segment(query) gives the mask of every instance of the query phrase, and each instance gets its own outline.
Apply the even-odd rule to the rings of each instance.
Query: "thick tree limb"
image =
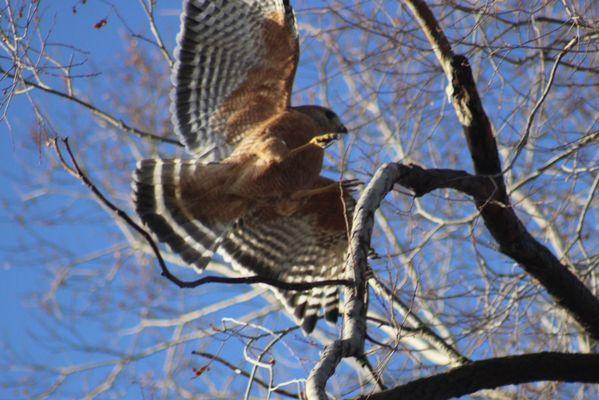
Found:
[[[451,61],[454,56],[451,46],[441,27],[438,24],[431,10],[423,0],[403,0],[414,16],[428,40],[438,60],[446,75],[449,74]]]
[[[414,191],[418,197],[436,189],[449,188],[457,190],[473,197],[476,205],[480,211],[487,227],[500,246],[500,251],[517,261],[523,269],[539,281],[556,300],[563,307],[590,333],[593,338],[599,339],[599,301],[581,281],[571,272],[544,246],[531,236],[510,206],[500,200],[505,196],[505,188],[496,186],[496,178],[471,175],[463,171],[436,169],[426,170],[414,165],[409,166],[399,165],[400,175],[397,183]]]
[[[541,381],[551,381],[589,383],[599,383],[599,354],[573,354],[544,352],[542,353],[521,355],[477,361],[470,364],[458,367],[444,373],[416,380],[389,390],[366,396],[359,399],[380,400],[394,399],[409,400],[439,400],[462,396],[484,389],[489,389],[507,385]]]
[[[416,196],[420,197],[436,189],[453,189],[468,195],[481,202],[489,201],[494,195],[497,189],[492,178],[488,177],[472,175],[464,171],[447,169],[424,169],[418,165],[412,164],[408,165],[398,164],[397,167],[401,172],[396,183],[413,191]],[[502,202],[497,204],[503,206]]]
[[[365,189],[356,205],[352,225],[348,254],[345,265],[346,279],[355,282],[354,286],[344,287],[344,326],[341,339],[337,340],[325,348],[320,360],[313,369],[307,381],[306,392],[308,399],[313,400],[327,399],[326,388],[327,381],[331,377],[342,358],[351,357],[362,357],[366,332],[367,291],[366,286],[367,259],[370,246],[370,240],[374,223],[374,214],[387,193],[392,189],[394,183],[399,177],[400,171],[397,164],[388,164],[381,166]]]
[[[496,142],[490,122],[485,112],[477,90],[469,63],[465,56],[454,54],[448,41],[427,5],[422,0],[404,0],[411,10],[430,43],[449,81],[447,91],[463,129],[477,176],[485,176],[491,179],[495,188],[492,195],[488,197],[474,196],[476,205],[481,213],[486,226],[499,245],[500,251],[518,262],[522,268],[544,286],[560,306],[566,309],[594,339],[599,340],[599,301],[581,281],[545,247],[530,234],[516,215],[510,204],[504,181]],[[418,193],[426,190],[415,181],[411,181],[412,188]],[[461,179],[461,185],[465,186],[466,182]]]
[[[345,269],[357,286],[346,288],[345,301],[344,330],[341,339],[326,347],[319,362],[312,371],[307,383],[307,395],[309,399],[327,399],[325,387],[342,358],[362,355],[365,333],[366,289],[364,279],[367,251],[372,230],[374,213],[395,179],[398,184],[410,188],[419,196],[439,188],[452,188],[472,196],[486,226],[499,245],[500,251],[517,261],[525,271],[537,279],[556,300],[563,307],[579,322],[592,337],[599,340],[599,301],[582,282],[545,247],[530,235],[511,207],[506,189],[496,142],[490,121],[484,110],[467,58],[461,55],[455,55],[450,44],[426,3],[421,0],[404,0],[425,34],[449,82],[447,93],[453,104],[457,116],[462,126],[475,169],[475,177],[463,171],[441,170],[425,170],[416,166],[388,164],[379,169],[358,202],[355,213],[348,256]],[[423,380],[416,381],[402,387],[390,392],[393,398],[435,399],[470,393],[485,388],[493,388],[505,384],[544,380],[599,381],[596,359],[592,359],[592,375],[567,375],[580,368],[568,365],[571,355],[557,355],[558,362],[553,365],[546,354],[521,357],[485,361],[464,366],[430,379],[438,382],[439,389]],[[472,379],[472,374],[486,371],[485,366],[492,371]],[[368,398],[391,398],[372,395]]]
[[[365,327],[364,313],[366,309],[365,292],[364,279],[368,251],[372,230],[374,213],[389,190],[396,183],[412,190],[418,196],[422,196],[434,190],[446,188],[454,189],[473,197],[475,203],[483,215],[484,210],[489,207],[510,211],[517,223],[516,227],[522,231],[515,233],[524,238],[524,245],[544,247],[530,236],[508,205],[496,198],[501,189],[497,184],[495,177],[489,176],[472,175],[462,171],[443,169],[424,169],[416,165],[386,164],[379,169],[358,201],[354,218],[348,257],[345,265],[348,280],[356,281],[360,286],[346,288],[345,302],[344,328],[342,339],[338,340],[326,347],[320,360],[311,373],[307,383],[307,395],[309,399],[327,399],[325,388],[328,380],[343,357],[356,357],[362,355],[365,336]],[[554,287],[567,293],[588,289],[565,268],[550,268],[541,269],[539,274],[546,286]],[[475,387],[474,391],[502,385],[487,386],[482,376],[478,386],[465,386],[466,388]],[[406,398],[427,398],[418,392],[415,396]],[[520,376],[524,379],[528,379],[526,374],[516,374],[514,378]],[[555,261],[560,262],[545,248],[546,253],[552,256]],[[439,380],[443,381],[448,378],[441,374]],[[498,224],[514,222],[498,220]],[[527,382],[537,380],[534,375]],[[538,254],[542,261],[549,261]],[[574,277],[573,282],[567,275]],[[461,370],[465,366],[451,371]],[[467,374],[472,373],[467,369]]]

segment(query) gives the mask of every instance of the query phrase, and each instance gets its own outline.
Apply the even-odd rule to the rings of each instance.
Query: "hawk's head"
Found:
[[[322,133],[335,133],[342,134],[349,133],[347,129],[341,122],[336,113],[329,109],[321,106],[311,105],[293,107],[293,109],[307,115],[317,123],[322,129]]]

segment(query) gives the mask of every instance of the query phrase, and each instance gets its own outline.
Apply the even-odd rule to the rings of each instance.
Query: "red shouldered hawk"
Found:
[[[181,30],[177,38],[176,61],[172,77],[171,110],[174,129],[195,159],[148,159],[140,162],[134,175],[134,204],[141,219],[154,233],[185,261],[202,271],[217,251],[238,270],[286,282],[306,282],[341,278],[348,231],[354,204],[350,193],[352,181],[335,182],[320,176],[325,146],[347,130],[334,112],[318,105],[290,107],[291,90],[299,55],[299,45],[294,14],[288,0],[186,0],[181,18]],[[338,316],[338,288],[332,285],[301,292],[271,288],[307,333],[313,330],[321,307],[327,320],[335,322]]]

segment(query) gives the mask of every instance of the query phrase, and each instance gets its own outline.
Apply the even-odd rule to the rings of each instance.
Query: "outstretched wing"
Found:
[[[244,212],[244,202],[222,194],[214,198],[209,194],[216,192],[231,172],[231,165],[215,163],[204,164],[196,160],[164,159],[147,159],[139,162],[133,177],[133,199],[136,210],[141,219],[157,237],[160,241],[165,243],[187,263],[202,271],[210,261],[219,245],[233,224]]]
[[[224,239],[218,251],[237,269],[243,272],[248,272],[286,282],[310,282],[343,278],[343,266],[345,253],[347,249],[347,237],[355,202],[347,190],[339,190],[328,193],[312,196],[300,210],[288,217],[279,216],[270,209],[259,209],[243,217]],[[337,286],[326,286],[303,291],[290,291],[270,287],[307,333],[312,332],[316,323],[320,309],[324,307],[324,318],[334,323],[338,316],[339,295]],[[325,186],[334,182],[322,177],[317,186]]]
[[[263,122],[289,106],[292,86],[299,55],[299,46],[294,14],[288,0],[186,0],[181,18],[181,27],[175,52],[176,61],[172,76],[174,87],[171,93],[171,113],[175,131],[190,152],[198,157],[208,153],[213,161],[225,158],[242,138]]]

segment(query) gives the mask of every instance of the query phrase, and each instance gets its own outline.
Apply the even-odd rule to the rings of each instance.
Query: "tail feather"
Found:
[[[134,174],[133,187],[134,194],[133,198],[136,210],[141,219],[160,240],[165,243],[187,263],[202,271],[210,261],[231,225],[228,221],[211,221],[202,218],[194,211],[197,207],[198,199],[183,188],[196,181],[202,182],[196,179],[204,165],[196,161],[146,159],[139,163]]]
[[[324,316],[327,321],[334,323],[338,320],[339,314],[339,287],[331,286],[324,289],[323,298]]]

